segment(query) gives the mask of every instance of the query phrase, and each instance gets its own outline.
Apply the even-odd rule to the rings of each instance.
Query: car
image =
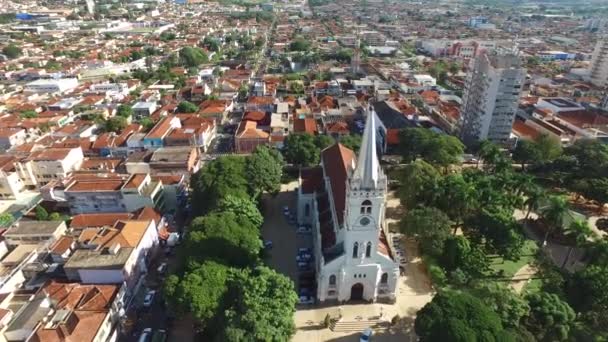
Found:
[[[147,342],[152,333],[152,329],[150,328],[145,328],[142,332],[139,338],[138,342]]]
[[[160,329],[156,331],[152,337],[151,342],[165,342],[167,339],[167,335],[166,330],[162,329]]]
[[[371,340],[371,335],[372,337],[373,332],[371,328],[366,328],[360,335],[360,342],[367,342]]]
[[[304,226],[300,226],[296,231],[297,234],[309,234],[313,231],[309,228]]]
[[[313,258],[309,255],[297,255],[296,257],[296,261],[301,262],[311,262]]]
[[[264,248],[267,249],[272,249],[273,245],[272,241],[270,240],[264,240],[263,243]]]
[[[312,252],[312,248],[299,248],[298,251],[298,253],[310,253]]]
[[[168,263],[164,262],[163,263],[162,262],[158,268],[157,267],[157,272],[162,275],[163,273],[164,275],[167,269],[167,264]]]
[[[145,307],[150,307],[152,304],[153,303],[156,292],[155,290],[149,290],[146,294],[144,298],[143,305]]]
[[[300,296],[299,299],[299,304],[308,305],[314,304],[314,298],[311,296]]]

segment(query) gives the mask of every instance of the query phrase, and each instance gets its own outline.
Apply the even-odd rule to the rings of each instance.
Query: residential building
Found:
[[[157,106],[156,102],[138,102],[134,104],[132,108],[134,118],[138,118],[148,117],[157,110]]]
[[[63,78],[61,79],[41,79],[27,83],[24,88],[24,92],[35,93],[64,93],[70,91],[74,89],[78,86],[78,78]]]
[[[73,171],[78,170],[84,158],[83,152],[81,147],[77,147],[75,148],[49,148],[32,153],[28,159],[32,161],[32,171],[37,183],[41,186],[46,184],[53,180],[63,180],[67,175]]]
[[[19,220],[4,233],[4,236],[9,246],[15,246],[23,244],[31,244],[33,245],[41,243],[51,244],[65,234],[67,227],[64,221],[35,221]]]
[[[97,229],[85,229],[81,234],[78,241],[85,248],[76,250],[65,264],[64,269],[69,280],[78,281],[84,284],[121,284],[126,283],[128,289],[132,290],[139,280],[147,271],[147,265],[154,249],[158,244],[158,232],[154,220],[130,220],[128,221],[119,221],[112,227]]]
[[[235,144],[237,153],[249,153],[253,152],[258,145],[267,145],[269,142],[269,133],[261,130],[257,127],[257,122],[253,121],[249,121],[244,120],[240,124],[238,129],[235,135]]]
[[[15,167],[15,163],[17,160],[17,158],[11,155],[0,155],[0,200],[14,199],[25,189],[25,185],[21,179]]]
[[[506,143],[510,136],[512,126],[518,107],[518,101],[526,74],[518,55],[511,52],[499,52],[495,50],[489,53],[483,53],[471,61],[470,68],[466,81],[461,112],[460,135],[465,144],[469,144],[486,139],[498,143]]]
[[[27,134],[25,129],[15,127],[13,128],[0,128],[0,151],[8,150],[14,147],[22,144],[26,142]]]
[[[590,69],[590,73],[591,83],[599,87],[604,87],[608,86],[608,36],[602,36],[597,42],[595,48],[593,52],[591,64]]]
[[[387,189],[387,179],[380,166],[377,151],[376,133],[378,128],[376,115],[373,110],[368,110],[366,124],[359,156],[355,158],[355,153],[338,143],[321,151],[321,167],[302,170],[298,190],[298,223],[312,225],[313,235],[313,249],[317,282],[317,299],[322,302],[331,301],[343,302],[348,300],[385,301],[395,302],[398,289],[399,268],[398,261],[393,248],[389,243],[389,232],[385,217]]]

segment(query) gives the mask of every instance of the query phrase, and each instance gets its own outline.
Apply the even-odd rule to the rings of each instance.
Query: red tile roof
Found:
[[[342,225],[344,218],[345,203],[346,195],[346,183],[349,173],[352,171],[355,158],[355,153],[351,150],[345,147],[341,143],[337,143],[322,151],[322,160],[325,176],[329,178],[330,182],[337,219],[338,223]]]

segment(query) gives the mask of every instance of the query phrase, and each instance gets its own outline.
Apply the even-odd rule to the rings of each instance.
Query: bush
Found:
[[[392,326],[396,326],[399,322],[401,319],[402,318],[398,315],[395,315],[391,320],[391,324]]]
[[[331,323],[331,318],[329,314],[327,314],[324,319],[323,324],[325,328],[329,328]]]

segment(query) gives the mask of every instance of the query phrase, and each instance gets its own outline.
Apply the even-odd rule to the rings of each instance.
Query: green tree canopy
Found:
[[[531,141],[527,140],[519,140],[514,151],[512,156],[514,161],[521,164],[524,169],[525,165],[538,162],[541,158],[540,151],[535,143]]]
[[[418,160],[406,165],[402,171],[399,174],[400,187],[398,193],[402,205],[403,205],[407,208],[411,209],[421,204],[431,203],[434,196],[435,187],[440,177],[439,173],[433,166],[422,160]]]
[[[105,128],[104,126],[105,131],[110,132],[120,133],[128,124],[127,119],[121,116],[115,116],[105,121]]]
[[[128,118],[132,116],[133,115],[133,111],[131,107],[127,105],[120,105],[117,107],[117,111],[116,115],[119,116],[126,118]]]
[[[478,214],[474,215],[465,221],[464,228],[465,234],[475,243],[484,247],[487,252],[491,254],[497,253],[506,259],[515,261],[519,259],[524,243],[524,239],[521,226],[514,219],[511,212],[507,210],[488,208],[483,208]]]
[[[217,212],[223,213],[230,212],[236,215],[236,219],[240,221],[244,219],[252,224],[259,229],[262,225],[264,219],[256,205],[249,197],[229,195],[229,194],[220,200]]]
[[[178,104],[177,111],[181,113],[194,113],[198,111],[198,106],[190,102],[186,101],[183,101]]]
[[[164,296],[171,308],[180,316],[190,313],[203,325],[214,317],[219,314],[219,310],[223,305],[223,298],[226,292],[226,288],[230,270],[227,266],[211,261],[206,261],[201,264],[195,264],[182,278],[175,275],[171,275],[165,280],[163,288]]]
[[[443,251],[446,239],[450,236],[451,226],[451,222],[445,213],[438,209],[430,207],[420,207],[408,211],[407,215],[403,217],[400,223],[401,232],[410,236],[416,237],[420,243],[424,252],[434,256],[440,256]]]
[[[204,216],[195,218],[190,225],[189,232],[186,241],[186,248],[189,256],[194,257],[198,260],[214,259],[223,261],[228,264],[241,267],[254,264],[258,260],[258,256],[262,245],[259,235],[258,227],[244,218],[238,218],[233,212],[214,212]]]
[[[22,54],[22,49],[17,46],[13,44],[10,44],[2,48],[2,52],[6,57],[10,59],[14,59],[20,57]]]
[[[533,333],[538,340],[543,341],[566,341],[568,337],[576,316],[574,311],[567,303],[563,301],[555,294],[541,292],[528,295],[527,298],[531,310],[528,316],[523,319],[529,331]]]
[[[238,197],[248,196],[249,185],[249,181],[245,176],[246,159],[242,157],[232,156],[223,156],[208,163],[191,177],[192,197],[193,213],[200,215],[204,214],[216,207],[220,200],[228,195],[234,195]]]
[[[296,39],[290,43],[289,47],[290,51],[308,51],[310,48],[310,42],[302,38],[298,38]]]
[[[355,134],[350,134],[343,136],[339,139],[341,144],[357,153],[360,149],[362,141],[362,139],[361,135]]]
[[[442,291],[435,296],[432,301],[423,307],[417,314],[415,321],[415,331],[422,342],[431,341],[450,341],[457,342],[510,340],[508,333],[504,330],[499,316],[480,300],[470,294],[464,293]]]
[[[0,214],[0,227],[7,227],[11,225],[15,219],[13,215],[9,213],[2,213],[4,214]]]
[[[36,111],[32,110],[26,110],[22,112],[21,111],[20,117],[25,119],[28,118],[36,118],[38,117],[38,113]]]
[[[247,269],[235,272],[231,280],[228,297],[230,300],[228,308],[224,314],[224,324],[221,341],[243,341],[247,340],[258,341],[289,341],[295,330],[293,316],[295,312],[295,305],[298,298],[292,281],[285,276],[265,266],[259,266],[253,269]]]
[[[298,134],[291,134],[287,136],[284,143],[283,154],[287,162],[299,166],[311,166],[319,163],[320,149],[315,143],[315,138],[311,135],[303,133]]]
[[[504,327],[516,328],[519,326],[521,319],[529,313],[530,308],[526,300],[521,296],[516,293],[510,288],[502,284],[494,282],[483,282],[473,288],[472,292],[476,297],[481,299],[490,309],[498,314]]]
[[[608,284],[608,268],[598,265],[590,265],[575,273],[566,283],[566,291],[570,303],[579,311],[589,311],[597,307],[603,306],[608,307],[608,291],[606,291]]]
[[[419,157],[436,166],[444,168],[452,164],[460,162],[464,150],[464,146],[458,138],[449,135],[436,133],[425,128],[407,128],[399,131],[399,145],[398,149],[401,155],[406,162],[410,162]]]
[[[199,48],[187,47],[183,47],[179,52],[179,57],[180,61],[184,66],[189,67],[195,67],[201,64],[208,62],[208,57],[203,50]]]
[[[40,221],[44,221],[48,220],[49,216],[49,214],[47,210],[43,207],[39,205],[35,207],[35,214],[36,220]]]
[[[277,150],[264,146],[258,146],[251,155],[247,158],[246,171],[255,199],[263,192],[275,193],[279,192],[281,184],[281,179],[283,171],[283,158]]]

